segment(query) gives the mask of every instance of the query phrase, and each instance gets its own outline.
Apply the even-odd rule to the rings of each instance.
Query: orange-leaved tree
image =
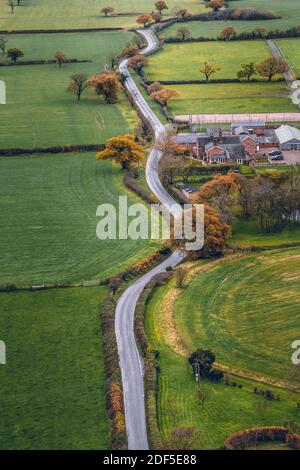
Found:
[[[123,88],[120,82],[118,76],[112,72],[108,72],[104,71],[106,72],[99,73],[91,77],[89,81],[89,85],[95,90],[96,94],[103,97],[107,103],[112,103],[117,101],[119,93]]]
[[[152,20],[152,15],[150,14],[143,14],[138,16],[136,21],[138,24],[142,24],[144,27],[149,24]]]
[[[221,67],[217,65],[211,64],[207,63],[209,62],[204,62],[203,66],[200,68],[200,72],[204,74],[205,75],[206,83],[208,83],[210,76],[217,72],[221,70]]]
[[[236,34],[236,30],[232,27],[226,27],[226,28],[222,30],[219,37],[223,40],[229,40],[235,37],[237,33]]]
[[[152,99],[158,103],[162,106],[165,106],[176,97],[180,95],[178,93],[175,89],[162,88],[162,89],[151,94],[150,97]]]
[[[168,9],[168,7],[165,1],[163,0],[159,0],[155,2],[155,6],[158,12],[159,11],[160,13],[164,10]]]
[[[220,213],[220,215],[222,222],[228,223],[232,222],[234,209],[236,209],[238,197],[239,185],[235,174],[231,172],[226,175],[218,174],[211,180],[202,185],[199,195],[199,202],[208,204]]]
[[[148,58],[140,54],[137,54],[129,59],[128,62],[128,66],[133,68],[138,74],[142,74],[141,73],[143,69],[148,63],[149,62]]]
[[[103,151],[98,152],[96,156],[97,160],[114,160],[118,162],[123,169],[129,169],[133,165],[138,163],[142,161],[144,157],[143,149],[135,140],[134,135],[128,134],[129,135],[124,135],[113,137],[107,141],[105,148]]]
[[[226,224],[221,221],[219,213],[207,204],[204,204],[204,244],[202,248],[193,250],[187,252],[188,257],[195,259],[202,257],[207,257],[222,254],[225,248],[227,240],[231,237],[231,229],[230,225]],[[185,212],[189,212],[192,222],[193,233],[197,234],[197,238],[200,239],[203,228],[203,219],[199,220],[197,218],[197,213],[196,208],[194,205],[193,208]],[[192,240],[187,240],[183,237],[182,239],[174,239],[172,244],[184,250],[186,246],[186,241],[190,242]],[[186,213],[184,217],[188,217]]]
[[[114,8],[109,6],[105,7],[104,6],[101,10],[101,14],[102,12],[106,17],[109,14],[114,12]]]
[[[218,11],[219,9],[224,7],[225,5],[225,4],[224,0],[212,0],[206,3],[206,8],[210,8],[214,11]]]
[[[288,69],[288,63],[282,59],[278,58],[272,56],[264,60],[258,64],[256,66],[258,72],[260,76],[265,77],[266,77],[271,81],[273,77],[274,76],[278,74],[285,73]]]

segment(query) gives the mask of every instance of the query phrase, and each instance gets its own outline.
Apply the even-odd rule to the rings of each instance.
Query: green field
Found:
[[[110,446],[105,406],[104,375],[100,326],[100,304],[105,294],[105,288],[92,287],[88,288],[60,289],[35,293],[9,293],[0,295],[0,323],[1,339],[6,342],[7,352],[7,365],[0,367],[1,395],[0,449],[106,449]]]
[[[263,27],[269,31],[284,30],[300,24],[300,11],[297,4],[297,0],[241,0],[230,2],[230,8],[251,7],[256,7],[262,9],[269,9],[281,15],[281,19],[262,21],[263,20],[253,21],[211,21],[207,22],[199,21],[189,21],[186,25],[189,29],[193,37],[202,37],[217,38],[221,31],[227,27],[232,26],[238,33],[254,31],[257,27]],[[179,27],[178,24],[175,24],[164,30],[164,34],[166,37],[175,36]]]
[[[288,61],[293,71],[297,77],[300,77],[300,39],[280,39],[282,40],[277,40],[278,45]]]
[[[270,51],[265,41],[244,41],[240,42],[193,43],[169,44],[165,45],[163,51],[150,58],[150,63],[146,70],[149,80],[203,80],[204,77],[199,70],[205,61],[221,66],[221,70],[214,74],[212,78],[218,79],[229,79],[236,78],[237,73],[243,63],[248,63],[252,61],[257,63],[270,56]]]
[[[196,385],[191,373],[187,368],[187,363],[186,359],[176,354],[167,344],[165,340],[166,331],[162,330],[160,319],[163,299],[169,289],[169,285],[158,288],[148,304],[146,315],[146,322],[147,334],[152,348],[160,352],[159,364],[160,368],[158,395],[157,403],[159,428],[163,439],[165,441],[171,429],[182,426],[190,426],[200,434],[200,439],[196,438],[192,448],[199,449],[207,449],[218,448],[229,435],[240,430],[261,425],[282,425],[285,421],[293,420],[299,423],[299,414],[296,409],[297,395],[277,389],[273,389],[274,394],[280,395],[280,401],[269,402],[265,403],[265,399],[254,394],[252,389],[258,384],[240,379],[235,379],[243,388],[228,387],[224,383],[214,384],[204,381],[200,382],[205,395],[204,409],[199,404],[196,397]],[[201,297],[198,290],[197,304]],[[274,350],[277,343],[273,343]],[[197,347],[202,345],[197,343]]]
[[[4,158],[0,159],[0,223],[1,227],[0,250],[1,266],[0,285],[7,282],[24,283],[33,283],[88,279],[99,277],[104,278],[145,257],[159,245],[156,241],[111,240],[101,241],[96,237],[96,225],[99,220],[96,216],[96,210],[99,204],[111,203],[118,207],[118,196],[129,194],[129,204],[138,200],[125,189],[122,183],[122,173],[117,165],[112,167],[110,162],[98,162],[92,152],[88,154],[74,154]]]
[[[209,348],[216,353],[218,361],[237,369],[243,369],[284,380],[288,368],[291,363],[291,343],[300,335],[300,288],[299,281],[300,259],[300,248],[250,256],[239,260],[227,261],[205,273],[201,274],[192,281],[177,301],[175,317],[177,328],[185,342],[192,351],[200,347]]]
[[[82,0],[72,0],[72,2],[68,2],[60,0],[31,0],[30,3],[24,0],[22,1],[23,5],[16,7],[12,15],[7,5],[7,0],[0,0],[0,8],[1,14],[0,25],[0,29],[56,29],[63,28],[67,29],[76,28],[96,28],[119,27],[129,27],[135,25],[135,21],[137,14],[146,12],[149,13],[153,11],[155,0],[126,0],[126,2],[119,0],[112,0],[108,2],[104,0],[84,0],[84,7]],[[167,0],[169,10],[165,11],[165,15],[172,15],[173,8],[179,5],[186,8],[193,13],[201,13],[204,9],[204,4],[198,0],[184,0],[179,3],[175,0]],[[123,14],[122,16],[110,17],[105,18],[100,12],[103,7],[108,5],[113,6],[115,14]]]
[[[246,247],[266,247],[290,244],[300,244],[300,226],[298,225],[289,228],[277,233],[263,233],[256,222],[252,221],[246,221],[238,220],[233,225],[233,235],[230,240],[230,244]],[[260,174],[260,167],[256,171]],[[278,168],[270,168],[274,169],[278,170]]]
[[[176,90],[179,95],[168,106],[170,113],[179,114],[236,113],[243,113],[297,111],[297,106],[293,104],[288,95],[288,89],[284,82],[273,83],[227,84],[179,85],[171,85],[171,88]]]
[[[128,103],[124,94],[116,105],[108,105],[91,90],[85,92],[79,104],[75,97],[66,91],[72,74],[82,72],[89,76],[101,70],[107,61],[106,57],[110,52],[120,51],[130,40],[132,36],[128,33],[99,33],[75,34],[22,35],[8,38],[8,47],[20,47],[24,52],[24,59],[53,59],[56,50],[61,49],[68,58],[89,59],[92,63],[72,64],[65,64],[60,68],[56,65],[36,65],[0,68],[0,78],[6,82],[7,92],[7,104],[0,109],[0,131],[1,137],[0,148],[18,147],[23,148],[46,147],[55,145],[76,144],[103,143],[110,137],[119,133],[125,133],[133,129],[136,123],[136,115]]]

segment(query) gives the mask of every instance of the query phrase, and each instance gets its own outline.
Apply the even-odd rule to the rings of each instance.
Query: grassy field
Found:
[[[233,235],[230,240],[230,245],[237,245],[247,247],[255,246],[256,247],[268,247],[276,245],[291,244],[295,244],[300,242],[300,226],[295,226],[278,233],[272,233],[268,234],[261,232],[256,222],[250,221],[238,221],[233,224]]]
[[[179,95],[168,106],[170,112],[176,114],[229,113],[273,112],[294,111],[298,110],[297,106],[293,104],[288,96],[287,85],[283,82],[276,83],[226,84],[182,85],[172,85],[171,88],[176,90]]]
[[[282,39],[277,41],[278,44],[281,50],[284,54],[288,61],[293,71],[297,77],[300,77],[300,39]]]
[[[299,396],[280,390],[273,390],[276,395],[280,394],[280,401],[266,402],[264,398],[255,395],[252,390],[258,384],[238,378],[237,382],[242,385],[242,389],[227,386],[223,383],[213,384],[206,381],[200,382],[205,395],[204,409],[200,406],[197,400],[195,382],[188,368],[186,359],[178,355],[167,345],[165,336],[169,333],[161,328],[161,311],[163,299],[169,289],[169,285],[158,288],[147,306],[146,323],[147,333],[152,347],[160,352],[159,363],[160,367],[158,397],[158,408],[159,426],[163,440],[167,440],[167,436],[171,429],[182,426],[190,426],[201,436],[196,438],[193,445],[195,449],[203,448],[207,449],[218,448],[231,433],[260,425],[280,425],[289,420],[293,420],[299,423],[299,414],[297,414],[296,403]],[[197,303],[199,306],[199,289],[198,291]]]
[[[126,2],[119,0],[112,0],[108,2],[104,0],[85,0],[83,9],[82,0],[72,0],[72,2],[64,0],[33,0],[28,4],[23,0],[21,7],[16,7],[13,16],[7,5],[7,0],[0,0],[1,19],[0,20],[0,29],[56,29],[63,28],[67,29],[74,28],[96,28],[119,27],[129,27],[135,25],[135,21],[137,14],[147,12],[153,12],[155,0],[126,0]],[[165,11],[165,15],[172,15],[173,8],[179,5],[186,8],[193,13],[201,13],[204,9],[204,4],[198,0],[184,0],[179,3],[175,0],[168,0],[169,10]],[[114,13],[123,15],[114,17],[109,16],[105,18],[100,12],[102,8],[108,4],[114,8]]]
[[[101,70],[107,61],[106,55],[113,51],[118,51],[129,42],[132,36],[128,33],[98,33],[76,34],[67,34],[23,35],[8,38],[8,47],[21,47],[24,51],[24,59],[53,59],[56,50],[61,49],[70,58],[88,59],[93,62],[78,64],[65,64],[60,68],[56,65],[37,65],[13,67],[0,67],[0,78],[6,82],[7,90],[7,105],[0,110],[0,131],[1,137],[0,148],[19,147],[23,148],[46,147],[56,145],[75,144],[104,143],[106,139],[119,133],[125,133],[134,128],[136,123],[136,115],[128,103],[124,94],[116,105],[108,105],[91,90],[85,92],[79,104],[75,97],[66,91],[72,74],[82,72],[89,76]]]
[[[191,282],[177,301],[175,319],[178,330],[191,351],[199,347],[208,348],[215,352],[218,361],[237,369],[243,369],[284,380],[288,368],[291,363],[291,344],[300,334],[300,317],[299,313],[300,301],[299,273],[300,267],[300,248],[296,248],[250,256],[239,260],[228,261],[198,276]]]
[[[212,21],[208,22],[198,21],[190,21],[187,25],[193,37],[201,37],[216,38],[223,29],[230,26],[234,27],[237,33],[246,32],[250,32],[254,30],[258,27],[263,27],[269,31],[284,30],[296,25],[300,24],[300,11],[297,7],[297,0],[285,0],[283,3],[282,0],[241,0],[229,2],[231,8],[246,7],[256,7],[262,9],[268,9],[274,11],[283,17],[281,19],[262,21]],[[164,30],[164,36],[176,36],[179,25],[175,24]]]
[[[199,70],[205,61],[218,65],[222,68],[211,78],[220,79],[229,79],[236,78],[237,73],[243,63],[248,63],[252,61],[256,63],[270,56],[270,52],[267,44],[263,41],[245,41],[241,42],[193,43],[169,44],[165,45],[163,51],[150,58],[150,63],[146,70],[149,80],[203,80],[204,77]]]
[[[121,271],[125,267],[146,256],[158,246],[157,241],[149,242],[145,240],[112,240],[100,241],[96,236],[96,225],[99,220],[96,216],[96,209],[100,203],[113,203],[117,208],[119,195],[129,195],[129,204],[138,200],[125,189],[122,183],[122,173],[117,166],[111,166],[110,162],[97,162],[94,153],[88,154],[77,154],[53,155],[37,157],[0,158],[0,208],[1,232],[0,247],[1,269],[0,282],[32,283],[87,279],[98,277],[103,278],[110,274]]]
[[[108,425],[105,409],[104,375],[100,326],[100,304],[106,291],[103,287],[60,289],[35,293],[12,293],[0,295],[0,323],[1,339],[7,343],[7,365],[0,368],[1,396],[0,449],[109,449]]]

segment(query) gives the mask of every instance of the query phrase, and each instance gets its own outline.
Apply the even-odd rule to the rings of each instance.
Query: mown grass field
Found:
[[[280,39],[282,40],[277,40],[278,45],[288,61],[292,69],[296,76],[296,77],[300,78],[300,39]]]
[[[193,448],[198,449],[215,449],[222,445],[227,436],[236,431],[261,425],[280,425],[290,420],[300,421],[296,406],[298,395],[269,387],[276,395],[280,394],[280,401],[265,402],[265,399],[254,394],[252,389],[258,384],[240,379],[235,380],[242,385],[242,389],[227,386],[223,383],[215,384],[204,381],[200,382],[205,395],[204,409],[197,400],[195,381],[187,366],[187,360],[177,354],[167,345],[166,337],[169,333],[161,328],[161,316],[162,302],[169,289],[169,285],[158,288],[148,304],[146,315],[146,323],[147,333],[151,346],[160,352],[159,363],[160,367],[158,397],[158,414],[160,431],[164,441],[167,441],[169,430],[183,426],[191,426],[196,432]],[[198,291],[197,304],[200,296]],[[272,347],[277,347],[275,342]],[[218,283],[214,286],[218,289]]]
[[[291,363],[291,344],[300,335],[300,287],[299,283],[300,261],[300,248],[295,248],[250,256],[239,260],[227,261],[194,278],[176,302],[175,322],[178,330],[191,351],[200,347],[214,351],[218,361],[234,368],[247,370],[283,380]]]
[[[297,106],[293,104],[288,95],[288,90],[285,82],[278,82],[276,83],[245,83],[241,84],[237,83],[229,84],[171,85],[170,88],[174,89],[178,92],[178,96],[168,106],[170,112],[176,114],[239,113],[243,113],[297,111]]]
[[[82,0],[72,0],[72,2],[61,0],[33,0],[29,3],[23,1],[21,7],[16,7],[12,16],[7,4],[7,0],[0,0],[0,9],[2,13],[0,21],[0,29],[56,29],[63,28],[68,29],[75,28],[97,28],[120,27],[130,27],[134,25],[137,14],[146,12],[151,13],[154,9],[155,0],[126,0],[126,2],[119,0],[112,0],[108,2],[104,0],[85,0],[83,5]],[[184,0],[179,3],[175,0],[168,0],[169,9],[163,13],[172,17],[172,10],[179,5],[186,8],[193,13],[201,13],[204,9],[204,4],[196,0]],[[103,7],[108,5],[113,6],[115,14],[121,14],[123,15],[114,17],[110,16],[105,18],[100,12]]]
[[[191,43],[169,44],[165,45],[163,51],[151,57],[149,65],[145,69],[147,73],[149,80],[205,80],[204,75],[199,71],[205,61],[220,66],[221,70],[215,73],[212,78],[217,79],[229,79],[236,78],[237,72],[241,69],[241,64],[252,62],[257,63],[270,56],[270,51],[265,41],[244,41],[242,42]]]
[[[33,293],[9,293],[0,295],[0,323],[1,339],[6,342],[7,352],[7,365],[0,367],[1,395],[0,449],[106,449],[110,447],[108,423],[105,408],[104,373],[100,324],[100,305],[106,290],[102,287],[86,288],[59,289]]]
[[[262,232],[256,222],[252,221],[245,221],[239,220],[233,224],[233,234],[230,240],[230,245],[236,245],[246,247],[266,247],[290,244],[296,244],[300,242],[300,226],[298,225],[293,226],[278,233],[271,233],[267,234]]]
[[[100,219],[96,217],[96,208],[103,203],[111,203],[118,209],[118,196],[129,195],[128,203],[137,202],[136,198],[124,188],[122,181],[122,173],[118,166],[111,166],[110,162],[97,162],[94,153],[73,154],[4,158],[0,159],[0,221],[1,228],[0,251],[1,266],[0,285],[7,282],[24,283],[36,283],[88,279],[97,277],[104,278],[143,258],[159,246],[157,241],[150,242],[146,240],[99,240],[96,236],[96,226]]]
[[[208,22],[198,21],[191,21],[186,24],[190,31],[193,37],[201,37],[216,38],[224,28],[231,26],[239,33],[246,32],[250,32],[254,30],[258,27],[263,27],[269,31],[284,30],[297,25],[300,24],[300,11],[297,4],[297,0],[267,0],[241,0],[229,2],[231,8],[242,8],[252,7],[271,10],[283,17],[281,19],[261,21],[263,20],[251,21],[212,21]],[[175,24],[164,30],[164,36],[176,36],[179,25]]]
[[[86,90],[79,104],[75,96],[66,91],[72,74],[82,72],[89,76],[101,70],[107,62],[107,55],[111,52],[119,51],[130,41],[132,36],[128,33],[116,33],[57,34],[8,36],[8,47],[20,47],[24,52],[24,60],[39,59],[53,59],[56,51],[61,49],[68,58],[88,59],[92,62],[77,64],[65,64],[60,68],[56,65],[37,65],[4,67],[0,67],[0,79],[5,81],[7,89],[7,105],[1,107],[0,114],[0,148],[8,148],[17,147],[24,148],[47,147],[55,145],[99,143],[103,143],[110,137],[117,134],[126,133],[133,129],[136,123],[136,115],[130,106],[125,95],[121,95],[119,102],[113,105],[108,105],[91,90]]]

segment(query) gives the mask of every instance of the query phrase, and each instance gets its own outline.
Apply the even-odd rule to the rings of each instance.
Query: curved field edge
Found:
[[[223,383],[216,384],[205,381],[201,384],[205,394],[204,409],[199,405],[196,393],[196,386],[191,373],[188,369],[186,358],[181,355],[180,350],[177,354],[170,345],[169,332],[166,327],[162,328],[162,311],[165,307],[163,302],[172,288],[172,281],[166,285],[158,288],[147,305],[145,322],[147,335],[151,348],[158,350],[160,354],[158,363],[159,367],[157,400],[158,424],[162,438],[166,442],[170,430],[179,426],[190,426],[196,431],[200,433],[200,437],[193,443],[193,448],[199,448],[212,449],[221,446],[225,438],[232,433],[242,429],[262,425],[281,425],[290,420],[299,421],[299,413],[297,409],[298,394],[258,383],[247,379],[231,377],[232,381],[242,386],[242,388],[227,386]],[[271,390],[281,400],[269,402],[253,393],[254,387]]]
[[[128,196],[128,205],[140,201],[134,194],[125,188],[122,181],[123,173],[117,166],[110,163],[96,161],[94,153],[73,154],[4,158],[0,159],[0,198],[2,229],[0,245],[1,263],[0,284],[11,283],[22,284],[86,280],[98,278],[104,279],[123,270],[152,253],[159,247],[159,241],[137,240],[99,240],[96,235],[96,227],[99,220],[96,216],[97,206],[103,203],[111,203],[118,209],[119,196]]]
[[[226,261],[195,277],[177,299],[174,315],[175,325],[188,349],[192,351],[199,347],[210,348],[215,352],[218,362],[239,369],[248,371],[284,381],[291,362],[291,345],[300,333],[300,288],[299,284],[300,266],[300,248],[295,248],[261,253]]]

